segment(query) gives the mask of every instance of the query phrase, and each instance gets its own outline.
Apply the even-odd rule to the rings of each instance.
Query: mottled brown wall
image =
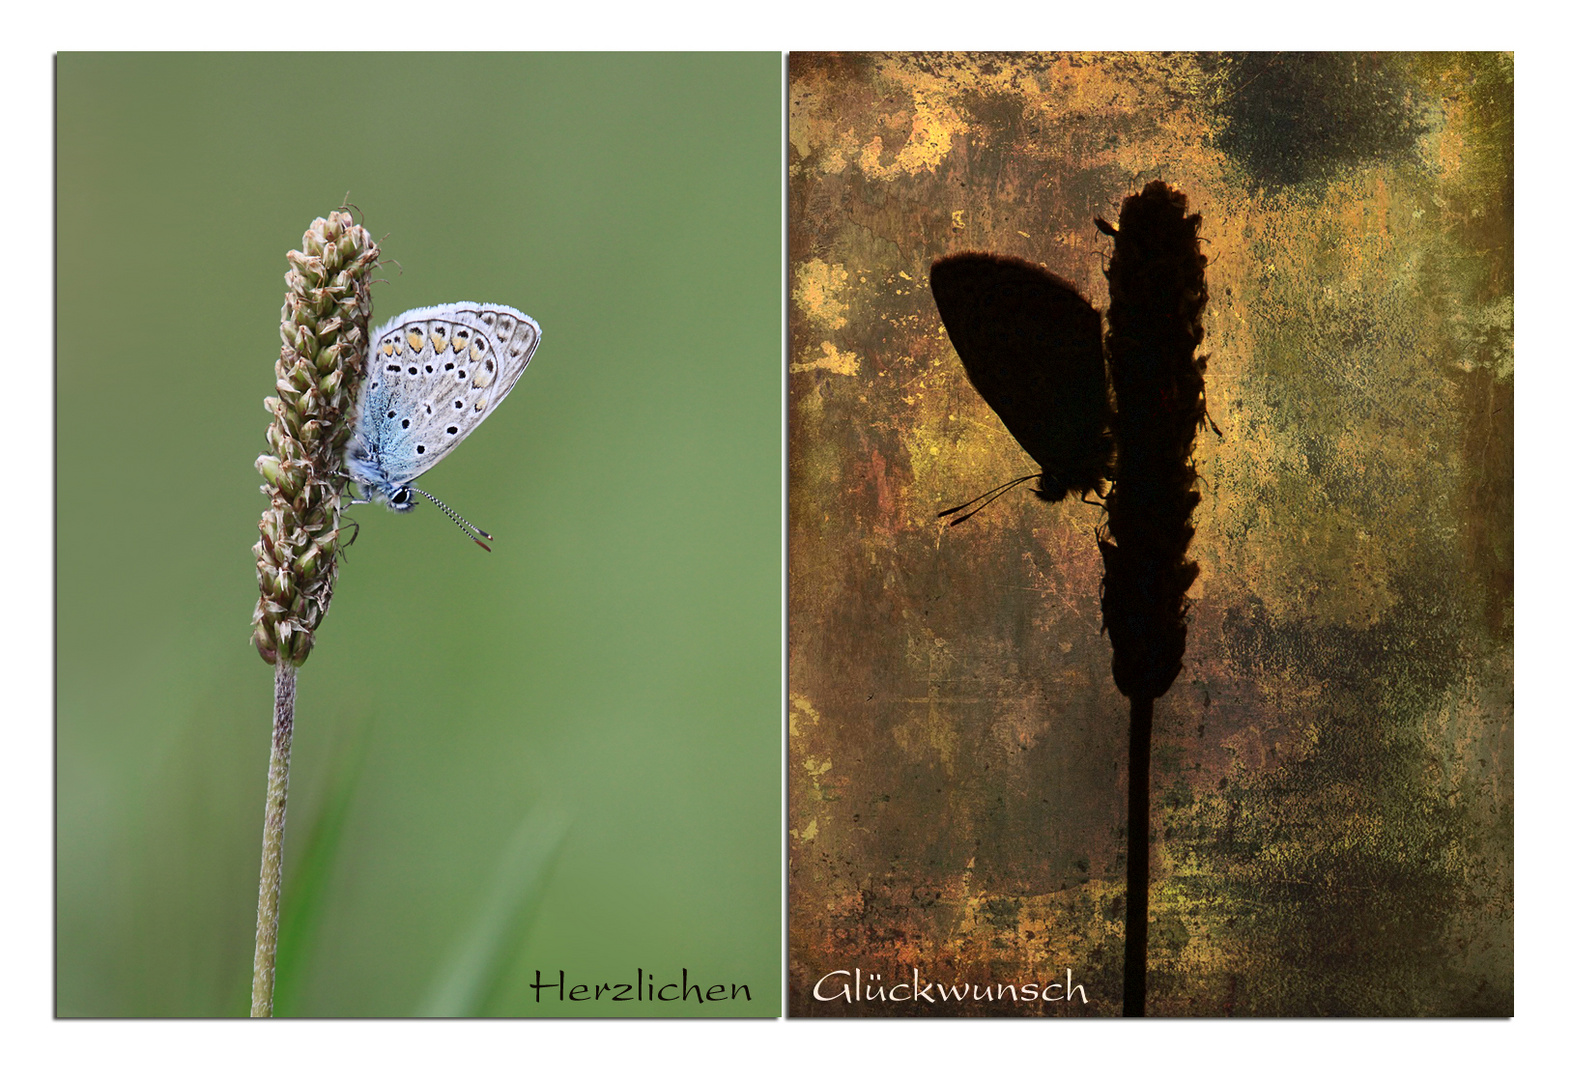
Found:
[[[1105,307],[1108,242],[1092,225],[1152,178],[1178,186],[1202,215],[1211,302],[1206,314],[1209,408],[1224,434],[1203,433],[1195,452],[1203,483],[1192,555],[1200,562],[1184,673],[1155,709],[1151,1015],[1500,1014],[1512,1012],[1512,57],[1500,55],[795,55],[790,61],[790,1008],[799,1015],[902,1011],[812,1000],[813,981],[837,967],[980,981],[1044,981],[1071,966],[1091,1005],[992,1007],[1002,1013],[1117,1014],[1122,960],[1126,705],[1113,686],[1099,608],[1098,509],[1073,501],[1049,507],[1018,490],[951,532],[934,513],[1036,468],[966,381],[926,288],[932,259],[964,248],[1010,253],[1043,263]]]

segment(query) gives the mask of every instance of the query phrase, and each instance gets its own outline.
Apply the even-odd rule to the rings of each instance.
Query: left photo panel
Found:
[[[780,54],[315,55],[60,54],[56,70],[56,1015],[63,1017],[773,1017],[781,1015],[781,199],[782,75]]]

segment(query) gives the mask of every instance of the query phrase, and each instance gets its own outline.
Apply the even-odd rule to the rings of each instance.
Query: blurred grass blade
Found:
[[[533,920],[570,823],[564,812],[537,807],[525,817],[499,863],[490,893],[472,928],[432,986],[416,1015],[436,1017],[479,1016],[493,997]]]
[[[335,754],[336,761],[330,773],[325,799],[310,828],[299,859],[286,881],[278,942],[274,1016],[295,1016],[321,916],[327,905],[326,887],[338,862],[347,817],[359,784],[370,743],[368,725],[361,724],[348,748]]]

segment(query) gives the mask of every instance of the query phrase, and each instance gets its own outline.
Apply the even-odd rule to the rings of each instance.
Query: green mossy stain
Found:
[[[1324,184],[1343,169],[1367,163],[1410,160],[1416,157],[1415,142],[1428,128],[1428,122],[1415,108],[1405,56],[1344,53],[1249,53],[1220,59],[1225,95],[1218,109],[1226,121],[1216,145],[1247,169],[1258,187],[1277,188],[1303,184]]]

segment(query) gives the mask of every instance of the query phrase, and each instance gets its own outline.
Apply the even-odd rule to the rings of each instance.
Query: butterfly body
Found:
[[[1100,491],[1110,472],[1113,448],[1107,373],[1103,357],[1101,316],[1072,285],[1038,265],[1018,258],[988,253],[966,252],[935,260],[930,270],[930,284],[943,324],[973,386],[1042,471],[1036,496],[1046,502],[1059,502],[1070,493]]]
[[[414,481],[448,454],[493,411],[521,376],[541,338],[540,328],[531,317],[504,305],[463,302],[409,310],[375,331],[359,396],[352,437],[344,455],[347,472],[364,497],[401,513],[414,509]]]

